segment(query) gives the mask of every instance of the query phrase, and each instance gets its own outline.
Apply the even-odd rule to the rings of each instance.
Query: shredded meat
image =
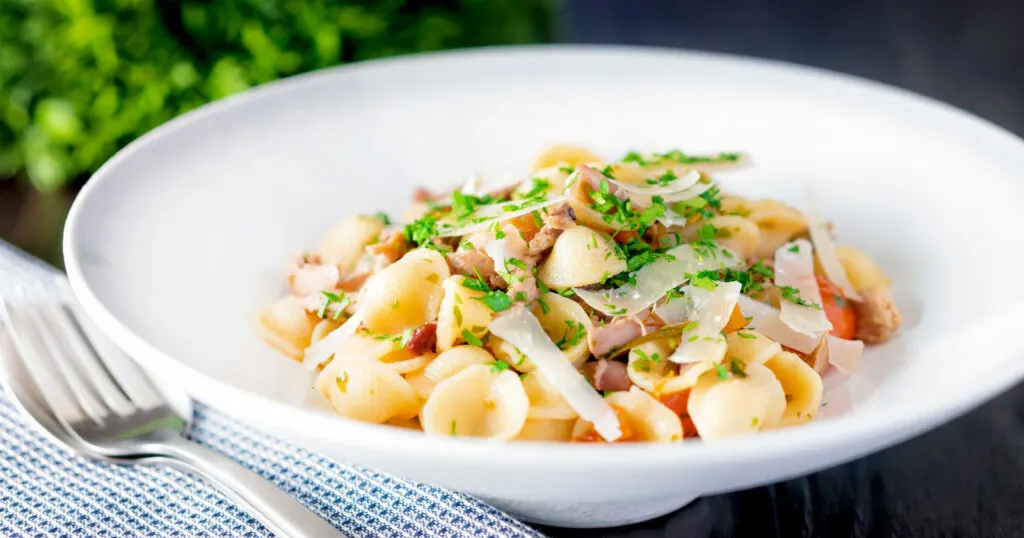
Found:
[[[322,290],[331,289],[336,286],[341,277],[340,269],[335,265],[323,263],[320,257],[316,255],[304,254],[291,261],[288,268],[287,280],[293,295],[300,296],[305,296],[316,293]]]
[[[526,253],[526,258],[533,258],[538,257],[551,248],[557,239],[565,230],[574,226],[576,218],[575,212],[568,203],[563,203],[556,209],[549,211],[540,230],[531,238],[527,246]],[[533,260],[535,265],[537,260]]]
[[[599,190],[603,180],[607,180],[606,176],[599,171],[586,165],[579,165],[576,169],[582,181],[588,185],[594,190]],[[608,181],[609,193],[623,200],[628,199],[628,193],[620,187]]]
[[[603,391],[624,391],[629,390],[632,385],[627,373],[627,368],[625,364],[619,361],[600,359],[596,361],[588,362],[584,367],[584,374],[586,378],[590,380],[595,389]]]
[[[508,284],[494,271],[494,262],[482,249],[475,249],[452,252],[445,256],[452,274],[458,274],[477,279],[477,273],[493,288],[505,288]]]
[[[507,293],[513,300],[517,299],[516,295],[525,295],[525,302],[530,305],[539,298],[540,292],[535,277],[531,274],[522,275],[521,280],[518,276],[513,284],[509,288]],[[520,269],[518,273],[524,273]]]
[[[418,328],[413,331],[411,337],[404,348],[417,357],[425,353],[434,351],[436,343],[436,335],[437,323],[429,323]]]
[[[371,275],[371,272],[363,272],[351,276],[338,282],[338,288],[343,291],[348,292],[355,292],[359,291]]]
[[[902,319],[901,314],[893,302],[890,289],[884,286],[880,286],[859,292],[863,301],[852,301],[853,308],[856,318],[856,338],[862,340],[867,344],[875,344],[887,341],[891,338],[894,331],[901,325]]]
[[[381,256],[386,260],[388,264],[396,262],[399,259],[409,250],[403,234],[397,231],[394,231],[377,243],[367,246],[366,251],[375,256]]]
[[[641,321],[633,317],[616,320],[603,326],[595,326],[589,336],[589,345],[591,353],[596,356],[602,356],[620,347],[645,334],[646,328]]]

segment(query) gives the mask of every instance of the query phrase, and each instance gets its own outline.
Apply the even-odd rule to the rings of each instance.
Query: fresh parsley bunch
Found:
[[[208,102],[268,81],[342,63],[413,52],[482,45],[547,41],[550,37],[550,9],[546,0],[119,0],[0,0],[0,180],[24,176],[40,189],[54,189],[88,175],[116,151],[140,135],[175,116]]]

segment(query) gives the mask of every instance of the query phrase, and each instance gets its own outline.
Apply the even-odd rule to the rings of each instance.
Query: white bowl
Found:
[[[756,486],[835,465],[912,437],[976,406],[1017,382],[1024,374],[1024,296],[1013,287],[1022,256],[1017,235],[1024,227],[1020,174],[1024,167],[1024,144],[1013,135],[961,111],[903,91],[841,75],[760,60],[632,48],[582,47],[528,47],[425,55],[365,63],[297,77],[204,107],[154,130],[114,157],[82,190],[68,220],[64,254],[72,284],[84,307],[121,347],[165,380],[183,387],[200,400],[257,427],[343,460],[474,494],[530,521],[567,526],[603,526],[629,523],[668,513],[700,495]],[[561,141],[584,144],[609,157],[632,149],[739,150],[750,152],[756,167],[719,177],[727,189],[804,204],[805,186],[813,186],[841,240],[864,248],[889,272],[906,321],[896,340],[868,351],[856,376],[828,375],[825,410],[809,425],[712,443],[686,442],[682,446],[501,444],[443,437],[355,422],[299,406],[310,380],[299,365],[266,347],[249,324],[258,307],[283,293],[283,260],[302,247],[314,247],[332,224],[347,213],[404,209],[414,186],[454,187],[472,172],[495,178],[524,172],[541,149]]]

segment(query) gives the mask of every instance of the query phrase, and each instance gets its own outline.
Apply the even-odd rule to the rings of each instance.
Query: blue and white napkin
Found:
[[[83,458],[46,438],[18,412],[8,396],[0,391],[0,536],[176,536],[187,537],[270,536],[268,530],[212,487],[181,472],[167,468],[102,464]],[[379,472],[353,467],[304,450],[241,424],[216,411],[198,405],[191,438],[229,456],[260,473],[353,538],[409,536],[434,537],[490,536],[499,537],[541,536],[536,530],[469,496],[428,485],[407,482]],[[0,293],[48,274],[53,269],[0,241]]]

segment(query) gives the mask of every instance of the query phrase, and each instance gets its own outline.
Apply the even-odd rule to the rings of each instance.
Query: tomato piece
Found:
[[[837,287],[825,278],[818,276],[817,278],[822,299],[822,307],[833,328],[829,333],[839,338],[853,339],[856,332],[856,318],[852,308],[848,301]]]
[[[687,409],[690,392],[690,388],[682,391],[658,395],[658,401],[667,407],[680,417],[681,424],[684,438],[693,437],[697,435],[696,429],[692,421],[689,417]]]

